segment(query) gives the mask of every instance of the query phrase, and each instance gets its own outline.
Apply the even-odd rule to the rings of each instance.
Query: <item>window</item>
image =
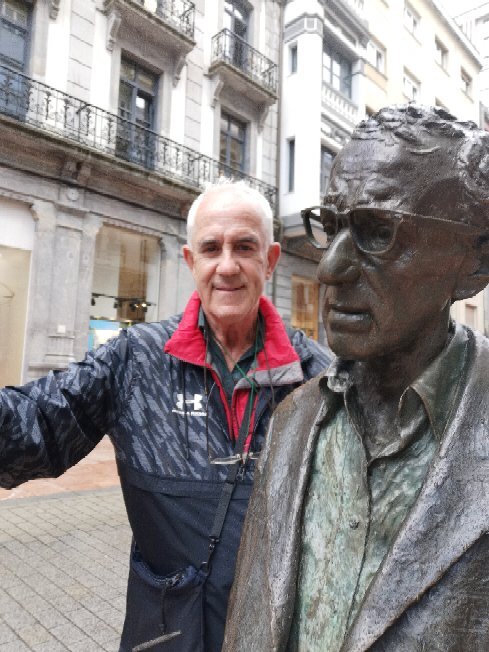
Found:
[[[324,195],[326,194],[329,183],[329,179],[332,165],[336,154],[325,147],[321,145],[321,152],[320,175],[320,184],[321,202]]]
[[[319,285],[316,281],[298,276],[292,275],[292,309],[291,324],[293,328],[302,329],[308,336],[317,340],[318,336],[318,328],[319,314],[318,310],[319,298]]]
[[[476,330],[478,322],[477,306],[466,303],[465,306],[465,324],[471,328]]]
[[[250,13],[250,8],[247,2],[240,0],[225,0],[224,5],[224,28],[228,29],[233,33],[245,41],[248,41],[248,33]]]
[[[347,97],[351,99],[352,66],[352,62],[324,42],[323,51],[323,81]]]
[[[95,348],[107,339],[117,333],[121,326],[144,321],[153,321],[157,318],[156,305],[159,289],[158,284],[160,265],[160,246],[157,238],[123,230],[115,227],[103,226],[97,234],[94,269],[89,340],[89,348]]]
[[[225,0],[224,7],[224,28],[228,30],[235,36],[230,37],[226,37],[225,44],[227,59],[234,65],[240,69],[246,70],[249,64],[248,59],[248,48],[250,8],[244,0]]]
[[[471,96],[472,86],[472,79],[470,75],[462,68],[461,71],[461,86],[462,90],[466,95]]]
[[[148,130],[153,129],[154,114],[157,84],[157,76],[141,67],[137,64],[126,59],[122,59],[119,92],[119,115],[121,119],[118,124],[116,153],[123,158],[143,165],[147,167],[153,167],[155,158],[155,135]]]
[[[27,3],[16,0],[0,0],[0,64],[6,65],[22,72],[26,69],[27,57],[30,35],[30,10]]]
[[[295,138],[293,138],[288,140],[288,191],[293,193],[295,184]]]
[[[416,36],[419,28],[420,17],[407,2],[404,7],[404,24],[407,30],[414,36]]]
[[[372,41],[367,44],[367,60],[379,73],[385,74],[385,49],[379,46]]]
[[[297,72],[298,60],[298,49],[297,44],[295,44],[290,46],[289,51],[289,55],[290,73],[293,74]]]
[[[22,366],[24,353],[31,254],[34,243],[35,225],[32,215],[26,205],[2,198],[0,205],[0,326],[2,333],[0,340],[0,387],[7,385],[22,383]]]
[[[405,71],[403,78],[403,91],[405,95],[410,101],[414,101],[418,100],[419,94],[419,84],[410,74]]]
[[[220,162],[235,170],[245,171],[245,162],[247,125],[228,114],[223,112],[221,116],[220,143]]]
[[[448,50],[441,41],[437,38],[435,38],[435,61],[445,70],[447,69],[448,59]]]
[[[226,58],[236,67],[243,70],[247,70],[250,63],[248,53],[249,24],[250,10],[247,4],[242,0],[225,0],[224,7],[224,28],[230,31],[231,35],[226,35],[225,42]]]

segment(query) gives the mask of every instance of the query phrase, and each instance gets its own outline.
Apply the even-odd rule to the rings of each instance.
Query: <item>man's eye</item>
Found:
[[[378,239],[378,240],[382,240],[389,241],[392,236],[393,231],[393,227],[389,225],[378,225],[372,229],[372,236]]]
[[[217,245],[213,244],[209,244],[204,246],[201,248],[201,253],[206,254],[211,254],[215,253],[219,250]]]

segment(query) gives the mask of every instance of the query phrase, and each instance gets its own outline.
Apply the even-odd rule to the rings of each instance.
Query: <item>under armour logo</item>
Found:
[[[184,401],[184,397],[183,394],[178,393],[177,396],[176,408],[179,410],[183,410],[184,406],[184,402],[186,405],[193,405],[193,411],[201,411],[203,406],[202,401],[203,396],[199,394],[194,394],[194,399],[187,399]]]

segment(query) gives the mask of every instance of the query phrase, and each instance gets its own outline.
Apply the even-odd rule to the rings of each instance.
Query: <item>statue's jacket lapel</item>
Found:
[[[480,339],[476,342],[471,335],[469,342],[469,358],[465,376],[461,381],[461,393],[455,413],[450,417],[441,445],[418,497],[372,583],[342,648],[346,652],[357,652],[368,650],[405,611],[441,580],[454,563],[458,561],[470,547],[489,531],[489,430],[488,426],[489,406],[489,357],[487,340]]]
[[[448,421],[439,450],[417,499],[368,591],[343,644],[342,652],[363,652],[380,644],[387,631],[432,587],[441,582],[447,573],[489,529],[489,343],[484,337],[469,335],[469,351],[465,377],[461,381],[460,399]],[[272,431],[259,462],[252,501],[249,509],[239,555],[224,652],[282,652],[286,650],[293,615],[300,560],[302,514],[312,460],[319,432],[338,410],[338,396],[324,389],[326,378],[316,378],[299,388],[283,402],[276,412],[271,423]],[[377,649],[399,652],[430,649],[428,640],[428,646],[381,646]],[[482,627],[489,632],[489,614],[484,606]],[[251,629],[243,628],[243,622],[258,623]]]

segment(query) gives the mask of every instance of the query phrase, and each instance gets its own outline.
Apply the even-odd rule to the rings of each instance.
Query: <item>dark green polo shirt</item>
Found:
[[[258,329],[256,343],[249,348],[240,358],[235,364],[232,370],[229,369],[222,351],[216,340],[201,308],[199,315],[199,320],[198,324],[208,339],[208,353],[210,356],[210,362],[218,374],[224,389],[229,404],[231,405],[232,396],[236,383],[245,375],[246,375],[256,361],[256,355],[263,349],[265,333],[265,323],[260,312],[258,316]]]

